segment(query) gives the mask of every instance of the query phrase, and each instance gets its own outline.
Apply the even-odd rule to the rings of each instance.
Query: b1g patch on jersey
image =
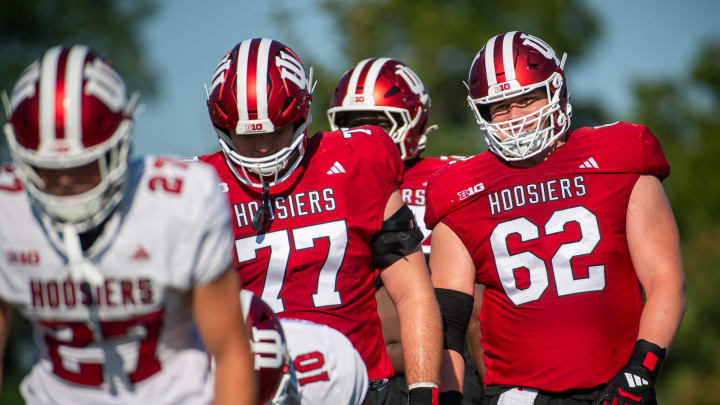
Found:
[[[482,192],[485,188],[484,184],[481,182],[469,188],[457,192],[458,197],[460,202],[478,193]]]

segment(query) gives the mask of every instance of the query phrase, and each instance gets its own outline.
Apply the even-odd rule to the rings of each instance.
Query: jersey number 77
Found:
[[[329,244],[327,255],[318,277],[316,291],[312,296],[314,307],[322,307],[338,305],[342,303],[340,295],[336,288],[337,274],[343,262],[348,241],[346,220],[328,222],[297,228],[291,230],[285,229],[238,239],[235,242],[236,251],[239,264],[256,259],[258,249],[270,247],[271,252],[261,297],[276,313],[284,311],[284,305],[280,294],[282,289],[291,252],[290,236],[291,234],[295,251],[315,248],[315,240],[322,238],[328,238]]]

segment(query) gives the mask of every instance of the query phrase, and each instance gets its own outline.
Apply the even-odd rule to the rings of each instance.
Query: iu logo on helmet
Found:
[[[281,79],[288,79],[297,85],[301,90],[306,88],[309,90],[306,74],[301,62],[291,55],[283,51],[280,51],[279,56],[276,56],[275,63],[281,70]]]
[[[95,59],[94,61],[86,65],[84,72],[87,82],[84,90],[86,94],[93,95],[99,99],[104,103],[114,112],[120,111],[125,104],[126,96],[126,91],[124,83],[119,75],[100,59]]]
[[[420,79],[409,67],[401,65],[397,67],[396,73],[404,79],[407,83],[410,89],[416,94],[420,97],[420,101],[424,104],[426,104],[429,97],[429,95],[424,85]]]
[[[255,356],[254,365],[255,370],[259,370],[262,368],[278,368],[282,366],[283,360],[283,353],[285,353],[284,345],[282,337],[278,331],[274,329],[259,329],[253,325],[252,330],[252,336],[251,349]]]
[[[218,85],[224,82],[226,77],[225,73],[229,68],[231,64],[231,53],[227,53],[223,59],[219,63],[213,75],[212,83],[209,92],[210,95]]]
[[[554,51],[549,45],[539,38],[525,33],[521,33],[520,38],[523,39],[523,45],[528,45],[535,49],[547,58],[555,60],[556,63],[559,63],[556,53]]]
[[[21,102],[26,99],[31,98],[35,95],[37,87],[36,85],[40,77],[40,64],[36,61],[27,68],[25,69],[12,92],[11,107],[11,111],[14,111]]]

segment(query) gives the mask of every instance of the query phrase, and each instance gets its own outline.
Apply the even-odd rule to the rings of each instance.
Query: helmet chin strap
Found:
[[[66,268],[72,280],[78,282],[86,282],[93,286],[103,284],[104,278],[97,269],[84,255],[82,251],[79,236],[74,226],[68,224],[64,224],[62,230],[64,247],[68,258],[68,262]]]
[[[260,204],[260,206],[257,211],[256,211],[252,221],[252,229],[257,232],[269,225],[270,221],[270,216],[269,185],[267,182],[263,182],[263,189]]]

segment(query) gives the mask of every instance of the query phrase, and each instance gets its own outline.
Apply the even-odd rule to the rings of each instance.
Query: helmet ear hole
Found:
[[[228,116],[227,113],[223,107],[222,103],[220,101],[216,101],[215,104],[216,107],[218,111],[222,114],[222,118],[226,120]]]
[[[294,99],[290,97],[286,97],[285,101],[282,108],[282,114],[286,114],[284,113],[290,108],[293,103]]]

